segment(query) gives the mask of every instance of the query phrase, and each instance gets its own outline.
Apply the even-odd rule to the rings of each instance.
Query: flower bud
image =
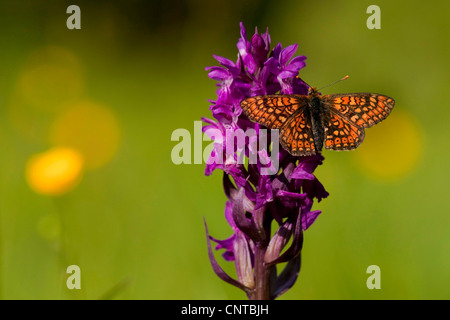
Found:
[[[234,248],[236,271],[239,281],[248,288],[253,289],[255,285],[253,272],[252,267],[252,263],[248,243],[246,238],[241,232],[237,232],[236,237],[234,243]]]

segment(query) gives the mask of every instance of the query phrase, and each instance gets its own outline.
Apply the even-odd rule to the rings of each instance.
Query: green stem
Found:
[[[84,293],[83,289],[79,290],[75,289],[69,290],[66,285],[66,281],[68,276],[66,272],[68,265],[77,264],[76,256],[72,247],[70,246],[71,242],[70,235],[68,231],[70,225],[68,224],[69,220],[68,213],[65,209],[68,205],[67,196],[62,197],[56,197],[52,199],[55,206],[55,212],[58,216],[60,227],[59,237],[56,242],[56,250],[60,264],[61,280],[61,294],[71,300],[84,298]]]
[[[4,233],[3,231],[2,228],[3,227],[1,223],[2,218],[1,211],[0,214],[0,300],[3,300],[3,275],[1,271],[2,271],[4,266],[3,265],[3,240],[2,242]]]
[[[255,252],[255,264],[254,268],[255,284],[255,288],[253,292],[250,297],[251,300],[270,300],[270,267],[266,265],[264,261],[264,257],[267,249],[267,245],[261,243],[256,245]]]

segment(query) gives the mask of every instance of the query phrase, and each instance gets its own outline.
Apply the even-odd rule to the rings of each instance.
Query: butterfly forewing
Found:
[[[269,128],[278,129],[282,127],[287,121],[300,107],[304,106],[306,100],[306,96],[296,95],[267,95],[263,96],[257,96],[245,99],[241,103],[241,107],[243,111],[248,117],[251,120],[259,123]]]
[[[387,96],[373,93],[353,93],[351,94],[336,94],[326,95],[322,97],[324,103],[337,111],[359,127],[368,128],[385,119],[390,113],[393,108],[395,103],[394,99]]]

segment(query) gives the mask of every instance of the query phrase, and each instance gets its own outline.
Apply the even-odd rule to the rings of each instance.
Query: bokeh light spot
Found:
[[[418,163],[423,152],[424,146],[424,139],[420,124],[410,113],[401,109],[394,109],[391,115],[383,122],[373,127],[366,130],[366,137],[363,143],[353,155],[357,164],[367,176],[376,180],[382,180],[386,181],[399,179],[412,172]]]
[[[19,96],[28,106],[41,111],[52,112],[59,111],[67,102],[79,99],[84,90],[83,69],[81,62],[76,55],[69,50],[65,48],[54,46],[48,46],[39,49],[30,54],[19,77],[17,85],[17,92]]]
[[[99,168],[108,162],[115,154],[118,148],[120,137],[120,128],[118,120],[113,111],[105,106],[89,101],[86,101],[75,104],[69,108],[55,120],[50,130],[50,139],[52,144],[56,146],[62,145],[72,147],[80,151],[83,155],[85,162],[86,168],[91,169]]]
[[[33,190],[39,194],[50,195],[54,196],[63,194],[73,189],[80,182],[83,171],[83,157],[78,151],[70,148],[54,148],[47,151],[32,156],[28,161],[26,167],[26,178],[28,183]]]
[[[61,233],[61,227],[59,219],[57,215],[55,214],[46,214],[39,219],[37,226],[37,230],[39,235],[44,239],[48,241],[53,241],[58,239]]]

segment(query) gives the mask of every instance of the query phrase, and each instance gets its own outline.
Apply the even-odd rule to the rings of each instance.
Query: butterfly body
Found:
[[[315,148],[320,151],[323,147],[324,136],[325,132],[324,128],[324,124],[327,121],[326,116],[327,114],[325,105],[322,104],[320,98],[314,95],[309,95],[308,98],[307,106],[304,111],[306,118],[310,118],[313,137],[314,143]]]
[[[249,119],[257,122],[266,127],[280,130],[280,144],[291,154],[297,156],[313,155],[319,152],[324,148],[331,150],[351,150],[357,148],[362,142],[365,136],[364,129],[370,127],[386,118],[394,106],[394,100],[388,96],[370,93],[336,94],[321,96],[315,88],[310,88],[308,95],[269,95],[257,96],[245,99],[241,103],[241,107],[244,113]]]

